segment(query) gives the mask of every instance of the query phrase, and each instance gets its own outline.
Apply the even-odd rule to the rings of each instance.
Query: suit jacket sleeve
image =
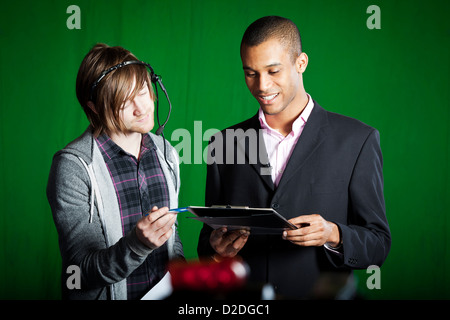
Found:
[[[349,201],[348,224],[338,223],[341,233],[341,237],[343,244],[343,255],[340,259],[336,259],[336,254],[329,251],[325,252],[336,267],[346,266],[354,269],[361,268],[366,268],[370,265],[376,265],[381,266],[387,256],[390,249],[391,241],[389,226],[386,218],[383,191],[382,156],[380,146],[380,140],[378,131],[374,129],[368,136],[359,154],[351,179],[349,187]]]

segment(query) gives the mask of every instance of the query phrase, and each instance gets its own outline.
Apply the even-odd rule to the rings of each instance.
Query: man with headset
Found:
[[[62,262],[62,288],[63,298],[76,299],[139,299],[164,276],[169,259],[183,258],[183,248],[177,232],[176,213],[170,212],[168,208],[177,208],[180,183],[179,179],[178,156],[175,150],[164,138],[148,132],[154,127],[154,109],[155,95],[151,83],[162,85],[159,77],[155,75],[150,65],[140,61],[129,51],[120,47],[110,47],[104,44],[97,44],[86,55],[80,66],[76,83],[77,97],[91,125],[82,135],[54,155],[47,188],[47,194],[58,233]],[[72,265],[78,266],[81,274],[80,288],[70,290],[66,284],[68,276],[66,269]]]
[[[205,224],[201,231],[198,247],[199,256],[217,259],[239,255],[249,264],[251,281],[272,284],[279,295],[289,298],[318,298],[317,290],[330,271],[337,281],[330,288],[342,287],[352,270],[366,268],[372,264],[381,266],[388,254],[391,242],[390,231],[386,217],[383,190],[382,161],[378,131],[354,119],[326,111],[306,93],[303,84],[303,75],[308,63],[308,57],[302,50],[299,31],[295,24],[287,18],[269,16],[257,20],[248,27],[241,42],[241,57],[246,85],[261,106],[255,116],[220,133],[211,140],[222,141],[223,148],[211,142],[209,152],[212,158],[208,163],[205,201],[207,206],[218,205],[261,207],[271,207],[299,228],[274,235],[249,234],[246,230],[230,231],[225,228],[213,230]],[[223,163],[230,153],[236,158],[245,151],[245,163]],[[246,135],[227,135],[229,130],[237,132],[256,132],[255,147]],[[252,163],[252,151],[265,156]]]

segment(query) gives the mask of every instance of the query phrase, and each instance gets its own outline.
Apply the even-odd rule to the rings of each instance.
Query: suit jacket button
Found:
[[[273,209],[278,209],[279,208],[279,204],[277,203],[273,203],[272,206]]]

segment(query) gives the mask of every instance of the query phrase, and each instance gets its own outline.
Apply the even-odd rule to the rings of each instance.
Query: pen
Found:
[[[176,212],[181,213],[179,212],[184,212],[188,211],[188,207],[180,207],[182,208],[169,209],[169,212]]]
[[[179,208],[169,209],[169,212],[178,212],[176,213],[184,212],[188,211],[188,207],[183,207]],[[148,212],[143,216],[148,216],[150,214],[150,210],[149,212]]]

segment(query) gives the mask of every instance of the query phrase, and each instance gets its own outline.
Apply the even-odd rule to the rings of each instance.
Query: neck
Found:
[[[276,114],[271,115],[265,114],[266,121],[269,126],[274,129],[278,131],[286,137],[292,130],[292,126],[294,122],[301,114],[305,108],[308,103],[309,98],[304,89],[299,96],[299,98],[294,100],[282,111]]]
[[[112,140],[126,152],[131,154],[137,158],[135,159],[139,159],[139,157],[141,146],[142,135],[143,134],[134,132],[134,133],[129,134],[119,133],[113,133],[110,135],[111,139]]]

